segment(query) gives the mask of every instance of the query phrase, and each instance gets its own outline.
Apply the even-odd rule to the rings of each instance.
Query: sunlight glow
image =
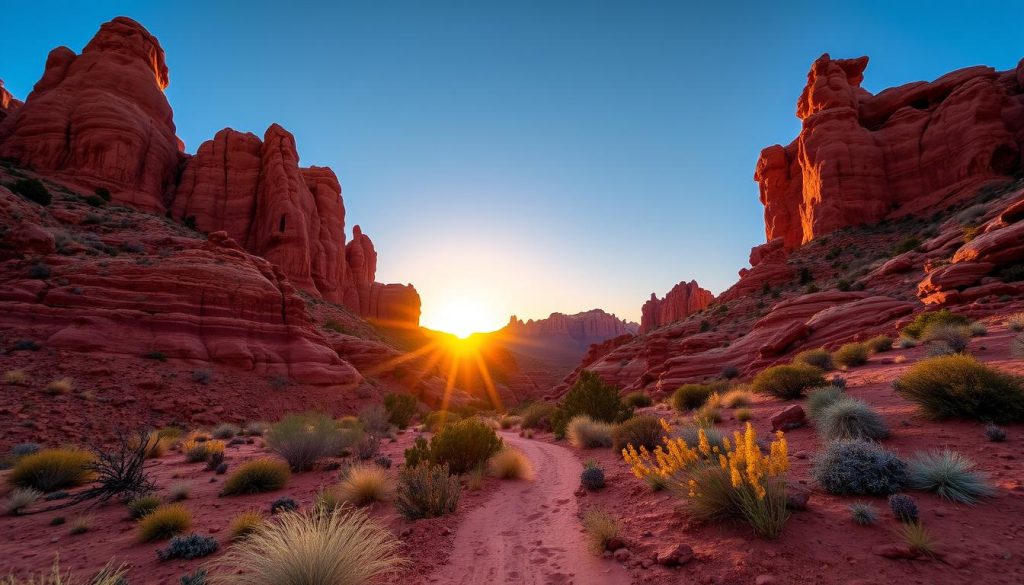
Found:
[[[489,302],[476,298],[455,295],[447,297],[439,307],[424,307],[424,313],[421,319],[421,324],[425,327],[453,334],[464,339],[474,333],[495,331],[506,324],[509,315],[501,315]]]

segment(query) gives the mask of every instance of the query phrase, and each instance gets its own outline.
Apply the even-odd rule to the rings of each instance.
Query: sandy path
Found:
[[[577,501],[573,494],[579,483],[580,464],[568,449],[549,443],[523,439],[512,433],[501,433],[506,442],[525,453],[534,465],[533,481],[505,481],[500,489],[484,504],[470,513],[457,529],[449,563],[427,578],[427,582],[456,585],[507,584],[538,585],[609,585],[629,584],[631,580],[625,570],[616,563],[601,559],[588,552],[577,513]]]

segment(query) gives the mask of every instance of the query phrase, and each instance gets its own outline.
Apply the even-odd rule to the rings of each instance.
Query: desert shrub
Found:
[[[613,442],[612,435],[616,425],[606,422],[596,421],[585,415],[578,415],[569,421],[566,427],[566,438],[575,448],[584,449],[611,447]]]
[[[886,335],[879,335],[870,339],[865,342],[871,352],[878,353],[889,352],[892,348],[894,342],[892,338]]]
[[[379,502],[387,501],[391,499],[394,487],[390,478],[385,470],[375,465],[363,465],[353,465],[338,486],[338,494],[343,500],[358,506]]]
[[[686,384],[681,386],[673,393],[672,400],[672,405],[674,409],[680,412],[684,412],[696,409],[703,405],[708,398],[715,390],[713,386],[706,384]]]
[[[857,502],[848,506],[852,518],[858,525],[868,525],[875,524],[878,519],[878,512],[876,507],[869,503],[861,503]]]
[[[721,405],[727,408],[747,407],[753,403],[753,394],[748,390],[741,388],[733,388],[721,396]]]
[[[152,495],[142,495],[130,500],[126,503],[131,519],[137,519],[142,518],[157,509],[161,504],[161,500],[158,496]]]
[[[3,513],[10,515],[17,515],[23,512],[25,508],[28,508],[43,496],[42,492],[33,488],[16,488],[11,491],[3,501]]]
[[[446,425],[430,440],[430,462],[437,464],[447,464],[452,473],[459,474],[464,473],[475,467],[484,463],[502,448],[503,443],[491,427],[478,418],[468,418],[454,424]]]
[[[239,426],[229,423],[224,423],[215,427],[212,431],[212,436],[217,439],[230,439],[241,433]]]
[[[894,454],[875,443],[857,440],[839,440],[828,443],[823,450],[814,457],[812,473],[815,480],[829,493],[840,495],[886,495],[900,491],[906,482],[906,464]]]
[[[257,510],[249,510],[236,515],[232,520],[228,529],[228,534],[233,541],[241,540],[251,534],[265,522],[266,516],[261,512]]]
[[[372,434],[367,434],[356,444],[355,451],[357,458],[363,461],[369,460],[375,457],[379,451],[381,439],[378,435]]]
[[[74,381],[70,378],[66,377],[50,381],[45,388],[45,392],[49,395],[53,396],[70,394],[74,388]]]
[[[725,451],[725,437],[720,431],[712,427],[702,427],[695,425],[688,425],[680,428],[673,434],[673,437],[682,440],[689,449],[696,450],[700,453],[700,446],[702,438],[707,441],[712,450],[716,448],[720,451]]]
[[[42,449],[42,445],[35,443],[20,443],[14,445],[11,447],[5,460],[0,461],[0,468],[12,465],[20,459],[24,457],[38,452]]]
[[[753,414],[750,408],[740,408],[735,411],[735,417],[737,421],[744,422],[748,421],[752,418]]]
[[[898,346],[902,349],[908,349],[918,346],[918,341],[914,338],[907,336],[901,336],[897,342]]]
[[[3,377],[4,383],[19,386],[25,386],[29,384],[29,378],[26,372],[21,369],[16,369],[5,372]]]
[[[381,436],[386,435],[390,432],[390,416],[387,409],[382,404],[374,404],[363,407],[359,412],[358,417],[362,424],[363,430],[368,433]]]
[[[931,558],[936,558],[937,555],[936,550],[937,545],[928,530],[918,521],[904,522],[897,530],[897,533],[910,550],[915,553],[921,555]]]
[[[162,351],[157,350],[153,350],[144,354],[143,358],[162,362],[166,362],[168,356]]]
[[[437,432],[445,425],[458,422],[463,419],[457,412],[443,411],[433,411],[427,414],[423,419],[424,427],[431,432]]]
[[[1013,331],[1018,332],[1024,331],[1024,313],[1016,313],[1006,318],[1006,325],[1009,329]]]
[[[736,366],[732,365],[724,366],[720,373],[720,377],[728,380],[733,379],[739,376],[740,372]]]
[[[622,400],[627,407],[634,408],[643,408],[653,406],[653,399],[645,393],[641,391],[636,391],[626,395]]]
[[[902,240],[895,245],[893,252],[894,255],[898,255],[917,249],[921,244],[920,239],[914,236],[909,236]]]
[[[848,439],[861,439],[878,440],[888,436],[889,430],[881,416],[877,411],[863,401],[850,397],[845,397],[835,401],[824,409],[815,421],[818,431],[825,440]]]
[[[979,322],[972,322],[967,328],[970,336],[975,337],[986,336],[988,332],[987,326],[983,323]]]
[[[69,448],[67,449],[44,449],[18,459],[7,477],[8,483],[16,486],[33,488],[45,492],[82,485],[92,477],[91,466],[95,457],[89,452],[77,449]]]
[[[261,436],[266,433],[270,426],[266,423],[261,421],[250,421],[243,426],[242,433],[247,436]]]
[[[867,345],[863,343],[848,343],[841,346],[833,355],[835,362],[844,367],[853,367],[865,364],[868,361],[869,349]]]
[[[889,496],[888,501],[890,509],[896,518],[902,522],[917,522],[919,517],[918,508],[915,501],[911,496],[903,494],[894,494]]]
[[[44,184],[37,179],[27,178],[18,180],[8,187],[13,191],[13,192],[33,202],[46,207],[52,203],[52,196]]]
[[[587,491],[596,491],[605,487],[605,474],[603,469],[594,461],[588,461],[584,466],[580,478],[581,484]]]
[[[949,500],[959,503],[972,504],[984,497],[993,495],[994,491],[989,484],[985,475],[975,470],[975,463],[960,453],[948,450],[917,453],[908,463],[908,487],[918,490],[933,492]]]
[[[614,450],[619,451],[625,449],[628,445],[632,445],[636,448],[644,447],[648,449],[654,449],[660,442],[665,432],[661,424],[659,417],[646,415],[638,415],[623,422],[615,427],[612,436]]]
[[[762,452],[752,425],[747,422],[744,433],[734,432],[733,442],[726,442],[724,450],[715,450],[703,429],[698,429],[698,447],[692,448],[681,438],[669,438],[651,454],[645,448],[638,451],[630,447],[622,454],[635,476],[642,479],[656,474],[664,479],[672,490],[684,499],[685,508],[692,517],[706,521],[738,519],[749,523],[758,535],[771,538],[779,535],[788,517],[785,476],[789,466],[787,444],[781,433],[768,445],[767,454]]]
[[[189,560],[204,557],[216,552],[219,546],[215,538],[195,534],[191,534],[186,536],[176,536],[172,538],[168,546],[163,549],[158,549],[157,554],[159,560],[164,561],[174,559],[182,559]]]
[[[520,451],[511,447],[507,446],[491,457],[488,463],[488,469],[491,475],[500,479],[520,479],[527,480],[532,479],[533,475],[532,465],[529,459]]]
[[[309,412],[300,414],[291,414],[286,416],[267,431],[266,440],[268,447],[286,460],[292,471],[305,471],[313,468],[321,458],[340,453],[343,440],[342,433],[333,420],[325,414],[317,412]]]
[[[545,431],[553,430],[552,421],[557,409],[555,406],[547,403],[539,402],[532,404],[522,411],[521,429],[535,429]]]
[[[191,484],[187,482],[176,482],[169,487],[168,494],[168,500],[173,501],[182,501],[188,499],[191,492]]]
[[[707,428],[713,427],[717,423],[721,422],[722,419],[720,410],[717,406],[707,403],[699,409],[693,414],[692,419],[693,424],[700,427]],[[716,398],[718,394],[713,394],[711,398]]]
[[[223,556],[213,562],[214,582],[221,585],[309,584],[313,583],[354,585],[380,581],[384,575],[395,573],[407,565],[399,553],[401,544],[388,529],[372,519],[362,510],[344,507],[329,511],[283,514],[278,521],[266,523],[243,540],[231,546]]]
[[[76,585],[80,582],[74,578],[70,572],[63,572],[60,566],[59,555],[49,569],[36,575],[30,575],[20,580],[12,574],[5,577],[0,577],[0,585]],[[127,583],[126,575],[128,571],[126,565],[114,566],[112,560],[86,582],[90,585],[123,585]]]
[[[985,434],[987,439],[992,442],[1004,442],[1006,439],[1006,434],[1005,430],[998,426],[994,425],[987,425],[985,429]]]
[[[800,398],[807,389],[825,385],[826,381],[818,368],[805,365],[778,365],[766,369],[757,374],[752,383],[753,390],[758,393],[771,394],[784,399],[793,399]]]
[[[221,495],[235,495],[268,492],[283,488],[290,478],[291,473],[288,465],[281,461],[269,458],[262,458],[250,461],[241,465],[227,478],[221,491]]]
[[[174,503],[160,506],[139,519],[138,526],[139,539],[143,542],[149,542],[157,540],[165,540],[190,529],[192,524],[192,516],[188,509],[181,504]]]
[[[192,438],[182,443],[181,448],[185,456],[186,461],[190,463],[204,462],[208,461],[217,454],[223,454],[225,443],[219,440],[208,440],[202,441]]]
[[[391,394],[384,397],[384,405],[388,414],[388,419],[390,423],[401,429],[405,429],[418,411],[418,405],[417,400],[414,396],[407,394]]]
[[[145,458],[150,459],[155,459],[163,456],[176,440],[171,437],[163,436],[156,432],[151,432],[144,436],[138,435],[132,438],[132,447],[138,447],[137,442],[145,442]]]
[[[413,467],[406,467],[400,472],[395,495],[395,507],[402,516],[409,520],[438,517],[455,511],[461,492],[458,476],[451,474],[447,465],[434,465],[427,462],[422,462]]]
[[[597,374],[584,370],[570,389],[559,403],[558,408],[553,417],[552,423],[556,436],[564,436],[566,425],[574,417],[580,415],[586,415],[597,421],[613,423],[626,419],[631,415],[632,409],[622,403],[617,387],[604,382]]]
[[[843,389],[839,387],[829,385],[811,390],[807,395],[804,405],[804,409],[809,419],[817,423],[825,409],[837,401],[848,397]]]
[[[951,312],[947,309],[940,309],[942,310],[921,313],[910,323],[903,328],[902,335],[915,339],[920,339],[927,329],[939,325],[966,326],[971,322],[969,318]]]
[[[583,514],[583,525],[587,534],[588,546],[593,553],[600,555],[606,550],[610,542],[618,536],[619,532],[618,521],[607,510],[597,507],[591,507]]]
[[[425,438],[421,437],[417,437],[411,446],[404,451],[405,467],[415,467],[422,462],[430,462],[430,449],[429,444]]]
[[[917,404],[925,415],[937,419],[960,417],[999,422],[1012,422],[1024,419],[1024,390],[1020,379],[979,362],[970,356],[959,354],[927,359],[915,364],[893,383],[894,388],[899,395]]]
[[[963,353],[967,348],[969,344],[971,336],[968,327],[958,325],[938,324],[927,327],[922,335],[922,339],[933,344],[940,344],[949,350],[947,353]]]
[[[386,455],[379,455],[373,458],[374,464],[383,469],[390,469],[393,464],[391,457]]]
[[[830,370],[834,368],[833,354],[823,348],[816,348],[803,351],[798,353],[793,359],[793,363],[805,365],[814,367],[824,371]]]
[[[299,509],[299,505],[293,498],[287,497],[280,497],[273,501],[270,506],[270,514],[276,514],[290,512],[294,512]]]
[[[179,580],[179,585],[208,585],[208,574],[207,570],[203,568],[199,568],[192,573],[187,573],[182,575]]]

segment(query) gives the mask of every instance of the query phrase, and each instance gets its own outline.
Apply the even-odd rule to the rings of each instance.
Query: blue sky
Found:
[[[731,285],[752,247],[765,239],[753,171],[761,147],[791,141],[800,128],[793,111],[811,62],[825,51],[836,57],[871,56],[864,84],[871,92],[981,63],[1008,70],[1024,55],[1024,40],[1017,2],[931,2],[924,8],[888,2],[763,4],[658,2],[498,2],[394,1],[310,3],[294,2],[19,2],[5,7],[5,32],[0,37],[0,76],[17,97],[24,98],[41,73],[48,50],[63,43],[79,52],[101,23],[119,14],[134,17],[150,29],[166,49],[171,82],[167,94],[189,153],[224,126],[260,133],[274,121],[295,133],[303,165],[331,165],[342,180],[349,230],[357,222],[374,240],[380,254],[379,280],[414,283],[423,295],[425,325],[444,326],[444,313],[473,308],[483,328],[500,325],[512,312],[526,318],[599,307],[635,320],[651,291],[661,295],[677,282],[694,278],[717,293]]]

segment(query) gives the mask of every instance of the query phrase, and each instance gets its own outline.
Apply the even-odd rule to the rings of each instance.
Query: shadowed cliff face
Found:
[[[301,168],[293,135],[274,123],[262,138],[225,128],[200,146],[195,156],[185,155],[175,132],[172,110],[163,92],[169,82],[164,53],[157,39],[132,19],[120,17],[104,25],[79,56],[63,46],[51,52],[44,75],[22,106],[0,87],[0,156],[44,175],[80,188],[104,187],[111,192],[113,202],[153,213],[166,213],[207,233],[223,231],[246,250],[273,263],[295,287],[323,299],[347,306],[361,316],[404,326],[418,326],[420,299],[413,286],[376,284],[376,255],[371,240],[356,227],[350,244],[345,243],[345,213],[339,181],[329,167]]]
[[[781,238],[787,250],[843,227],[873,223],[886,218],[930,213],[946,205],[960,203],[988,181],[1004,179],[1020,170],[1024,145],[1024,61],[1014,70],[999,72],[981,65],[952,72],[932,82],[915,82],[872,95],[860,86],[869,59],[832,59],[826,53],[813,64],[805,87],[798,101],[797,116],[804,123],[800,135],[787,146],[774,145],[762,151],[755,173],[764,210],[767,240]]]

